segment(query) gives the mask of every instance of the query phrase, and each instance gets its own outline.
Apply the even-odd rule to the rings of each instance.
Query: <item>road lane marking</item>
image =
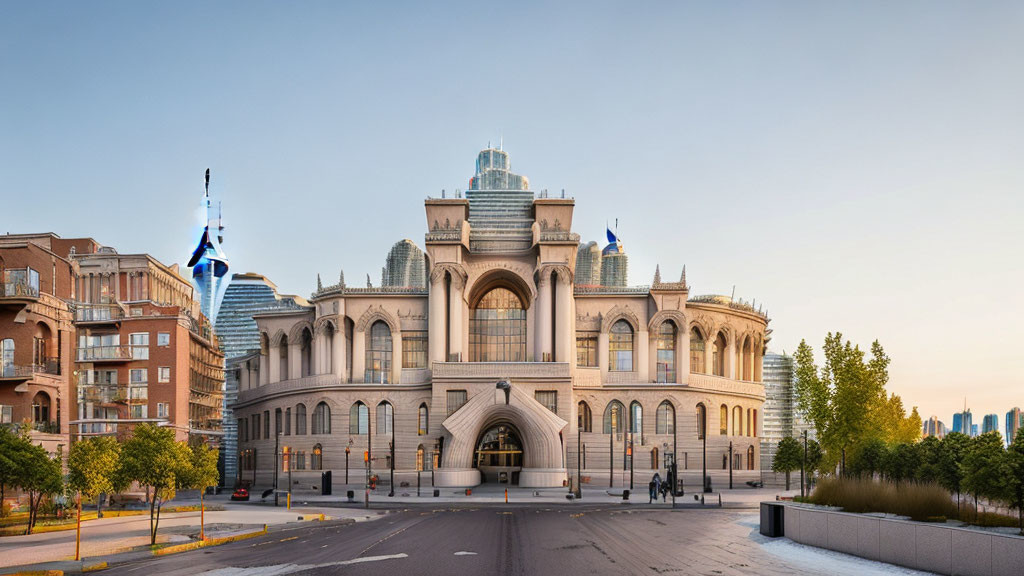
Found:
[[[475,552],[463,551],[459,551],[454,553],[455,556],[466,556],[477,555],[477,553]]]
[[[344,566],[386,560],[408,558],[406,553],[355,558],[350,560],[308,565],[288,564],[248,567],[225,567],[201,573],[201,576],[280,576],[317,569],[338,566]]]
[[[298,539],[298,536],[292,536],[294,537],[285,538],[278,541],[281,542],[282,542],[294,540]]]

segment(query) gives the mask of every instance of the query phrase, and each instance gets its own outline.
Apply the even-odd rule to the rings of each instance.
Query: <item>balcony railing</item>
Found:
[[[38,374],[60,375],[60,364],[59,359],[51,358],[45,358],[41,364],[21,365],[11,364],[0,366],[0,379],[29,379]]]
[[[124,311],[119,305],[75,303],[75,322],[108,322],[119,321],[125,317]]]
[[[35,431],[48,434],[58,434],[61,432],[60,427],[56,422],[50,422],[33,422],[32,427]]]
[[[77,361],[82,362],[107,361],[125,361],[133,359],[132,352],[132,347],[128,345],[115,345],[111,346],[95,346],[78,348],[77,355]]]
[[[79,395],[79,401],[100,404],[105,404],[123,402],[127,396],[127,387],[115,385],[81,385],[78,387]]]
[[[4,282],[1,296],[7,298],[39,298],[39,290],[38,286],[33,286],[24,282]]]

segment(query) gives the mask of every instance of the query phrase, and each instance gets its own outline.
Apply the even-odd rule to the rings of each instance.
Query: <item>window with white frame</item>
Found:
[[[158,381],[161,383],[165,383],[170,382],[170,367],[158,367]]]
[[[157,418],[169,418],[169,403],[157,403]]]
[[[13,406],[7,405],[0,405],[0,424],[9,424],[13,423]]]
[[[131,406],[131,418],[137,419],[144,418],[148,418],[148,406],[144,404],[137,404]]]
[[[170,333],[162,332],[158,332],[157,345],[160,346],[170,346]]]
[[[133,333],[129,335],[129,341],[131,349],[132,358],[138,360],[148,359],[149,333]]]
[[[148,382],[148,378],[147,369],[130,369],[130,384],[144,384]]]

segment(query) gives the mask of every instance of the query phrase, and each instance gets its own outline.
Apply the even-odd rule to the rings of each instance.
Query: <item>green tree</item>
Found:
[[[921,454],[917,443],[900,443],[893,446],[888,452],[888,456],[885,461],[885,472],[887,477],[893,482],[897,484],[906,481],[914,480],[921,461]]]
[[[1011,476],[1009,463],[1004,450],[1002,437],[997,430],[972,438],[962,464],[964,471],[963,485],[965,490],[974,496],[976,511],[979,498],[985,498],[991,501],[1008,500],[1007,479]]]
[[[790,490],[790,476],[791,472],[800,468],[803,457],[803,448],[800,442],[794,438],[790,437],[784,437],[779,443],[775,456],[772,462],[772,470],[777,473],[781,472],[785,472],[786,491]]]
[[[207,487],[216,485],[219,479],[219,471],[217,467],[219,452],[200,441],[189,443],[187,450],[187,464],[179,474],[177,478],[179,490],[196,489],[200,491],[201,518],[201,526],[200,539],[205,539],[205,511],[204,494]]]
[[[853,455],[849,463],[850,472],[858,476],[865,475],[872,478],[876,473],[882,472],[889,456],[889,449],[885,442],[880,438],[872,438],[863,443]]]
[[[1017,509],[1020,533],[1024,536],[1024,428],[1020,428],[1007,451],[1007,461],[1010,472],[1008,491],[1012,506]]]
[[[953,432],[943,437],[939,464],[940,468],[940,484],[957,495],[958,514],[960,509],[960,497],[963,490],[963,483],[965,470],[963,464],[970,445],[970,438],[963,433]]]
[[[77,543],[80,539],[81,500],[83,496],[87,498],[98,498],[101,493],[116,493],[124,488],[121,481],[124,477],[118,473],[121,446],[115,438],[99,436],[75,442],[71,447],[68,458],[68,485],[71,490],[78,492],[77,506],[78,516],[76,543],[76,560],[79,559]],[[97,502],[97,511],[99,514],[99,502]]]
[[[122,481],[133,481],[150,489],[152,493],[150,505],[150,525],[151,545],[155,545],[161,508],[164,503],[174,498],[179,481],[179,474],[188,474],[189,456],[186,443],[175,441],[174,433],[172,429],[146,423],[136,426],[131,437],[122,446]]]
[[[18,463],[22,466],[16,477],[16,484],[29,495],[29,521],[26,534],[31,534],[38,518],[39,507],[44,497],[60,493],[63,488],[63,481],[61,463],[58,458],[50,456],[42,446],[33,445],[28,441],[28,446],[18,449],[20,456]]]
[[[814,362],[813,349],[803,340],[794,355],[796,380],[795,387],[798,407],[806,414],[815,427],[819,439],[825,450],[826,462],[834,466],[841,458],[844,452],[870,437],[875,429],[870,417],[878,409],[879,403],[884,396],[884,386],[888,379],[889,359],[877,341],[872,344],[872,358],[865,363],[865,353],[848,341],[843,342],[841,333],[826,335],[823,348],[825,363],[820,369]]]
[[[807,476],[806,481],[809,489],[815,471],[819,470],[825,460],[825,455],[820,444],[815,440],[809,439],[806,444],[806,457],[805,466]]]
[[[920,460],[919,466],[915,475],[917,479],[922,482],[935,483],[941,483],[942,477],[942,441],[932,435],[919,442]]]
[[[17,486],[20,472],[23,467],[21,461],[24,457],[23,452],[30,444],[25,436],[17,433],[5,427],[0,427],[0,505],[5,501],[6,488]],[[4,515],[2,506],[0,506],[0,516]]]

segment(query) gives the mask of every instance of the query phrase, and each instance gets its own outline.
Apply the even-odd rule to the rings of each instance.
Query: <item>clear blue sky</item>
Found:
[[[994,2],[582,3],[554,7],[508,2],[441,3],[7,2],[0,4],[0,232],[54,231],[66,237],[86,235],[126,252],[149,252],[165,262],[184,262],[190,250],[204,169],[212,168],[214,194],[223,200],[232,270],[265,272],[285,291],[309,295],[318,272],[331,283],[342,266],[351,284],[378,279],[387,249],[404,236],[423,244],[423,198],[466,186],[478,150],[503,136],[514,170],[530,177],[533,189],[565,190],[577,200],[575,228],[586,239],[600,239],[605,221],[619,218],[633,283],[648,284],[658,262],[665,276],[675,276],[685,263],[694,293],[731,293],[766,304],[773,318],[772,349],[792,351],[802,337],[819,347],[826,331],[839,330],[865,346],[878,337],[893,358],[891,389],[947,423],[966,395],[977,416],[1024,404],[1024,224],[1024,4]]]

